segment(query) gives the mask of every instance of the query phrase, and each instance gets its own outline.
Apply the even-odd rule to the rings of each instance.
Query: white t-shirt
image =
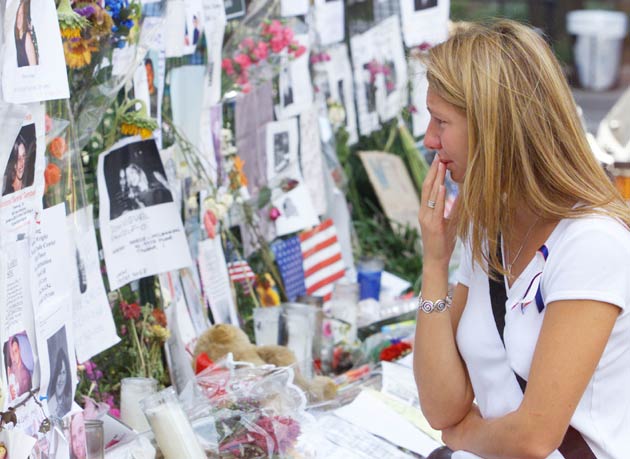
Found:
[[[504,335],[505,349],[501,342],[493,317],[489,291],[488,277],[476,262],[473,267],[470,244],[464,244],[457,281],[468,287],[468,299],[459,323],[456,338],[458,347],[467,367],[476,399],[484,418],[493,418],[502,416],[519,408],[523,395],[512,370],[527,380],[534,351],[547,307],[539,311],[534,297],[539,288],[545,305],[557,300],[588,299],[606,302],[616,305],[622,310],[615,324],[601,359],[571,420],[571,425],[581,433],[598,459],[629,459],[630,453],[630,231],[615,219],[601,216],[591,216],[582,218],[561,220],[545,243],[548,253],[547,259],[540,250],[512,286],[506,289],[507,297]],[[549,458],[563,458],[557,450]]]

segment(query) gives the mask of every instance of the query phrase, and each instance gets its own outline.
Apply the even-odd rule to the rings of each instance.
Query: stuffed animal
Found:
[[[224,357],[231,352],[236,361],[250,362],[256,365],[271,364],[281,367],[294,365],[297,361],[293,352],[286,347],[277,345],[257,346],[251,343],[247,335],[238,327],[227,324],[218,324],[211,327],[202,334],[196,344],[194,354],[194,362],[199,354],[205,353],[213,361],[217,361]],[[294,366],[295,377],[293,382],[305,391],[310,401],[319,402],[335,398],[337,388],[332,379],[324,376],[315,376],[310,382],[302,375],[298,368]]]

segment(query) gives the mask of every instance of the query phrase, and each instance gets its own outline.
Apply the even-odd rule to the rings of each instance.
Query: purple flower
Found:
[[[94,14],[95,10],[93,6],[91,5],[87,5],[87,6],[80,8],[74,9],[75,12],[84,17],[88,17]]]

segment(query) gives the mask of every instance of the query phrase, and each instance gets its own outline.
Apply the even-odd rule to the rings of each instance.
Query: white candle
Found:
[[[146,397],[155,393],[157,389],[157,380],[150,378],[124,378],[121,382],[121,420],[129,426],[139,432],[144,432],[151,429],[139,402]]]
[[[176,397],[173,388],[168,388],[159,393],[143,400],[142,404],[158,445],[165,459],[205,459],[206,455],[199,443],[191,425]]]

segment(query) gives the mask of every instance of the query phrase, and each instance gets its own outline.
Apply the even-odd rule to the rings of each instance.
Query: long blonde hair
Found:
[[[630,224],[630,210],[593,156],[581,125],[573,98],[559,65],[545,41],[529,27],[510,20],[499,20],[487,25],[471,24],[459,29],[445,42],[431,49],[425,60],[430,87],[444,99],[466,114],[468,127],[468,168],[460,195],[460,216],[458,236],[471,239],[474,260],[498,272],[505,272],[497,255],[498,235],[512,227],[514,214],[518,206],[525,206],[543,219],[574,218],[588,214],[605,213]]]

